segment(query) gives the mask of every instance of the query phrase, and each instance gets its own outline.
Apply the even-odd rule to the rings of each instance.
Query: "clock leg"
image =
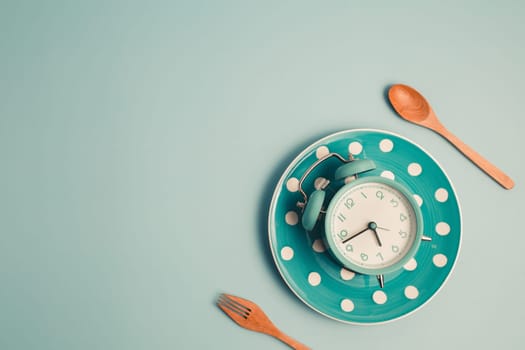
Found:
[[[377,275],[377,279],[381,288],[385,287],[384,286],[384,275],[380,274],[382,275]]]
[[[432,238],[428,236],[424,236],[424,234],[421,238],[422,241],[432,241]]]

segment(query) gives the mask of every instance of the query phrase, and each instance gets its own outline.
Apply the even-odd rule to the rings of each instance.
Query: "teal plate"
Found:
[[[319,313],[336,320],[353,324],[377,324],[392,321],[411,314],[427,303],[443,286],[449,277],[457,260],[460,248],[462,224],[459,202],[452,184],[445,172],[429,153],[406,138],[386,131],[367,129],[355,129],[332,134],[310,145],[292,161],[278,182],[271,203],[269,217],[269,237],[271,251],[278,269],[289,288],[307,305]],[[383,176],[400,182],[410,189],[421,209],[425,230],[423,234],[433,240],[422,242],[417,253],[401,270],[385,275],[385,286],[381,290],[375,277],[356,274],[341,267],[328,253],[322,239],[323,224],[318,224],[312,232],[305,232],[300,223],[301,210],[295,204],[303,198],[298,190],[298,181],[309,166],[328,152],[336,152],[347,158],[349,150],[357,158],[373,159],[377,166],[375,170],[366,173],[361,176]],[[306,193],[312,193],[319,178],[331,178],[339,163],[335,159],[321,163],[308,177],[303,184]],[[328,187],[327,192],[335,193],[337,189]]]

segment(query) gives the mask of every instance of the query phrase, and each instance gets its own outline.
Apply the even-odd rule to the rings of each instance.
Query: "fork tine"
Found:
[[[238,308],[234,305],[226,301],[222,305],[232,311],[235,312],[246,319],[248,318],[250,314],[249,313]]]
[[[246,320],[247,316],[244,315],[235,310],[233,310],[226,304],[225,304],[218,302],[217,305],[226,315],[236,322],[240,324],[241,320]]]
[[[248,303],[248,301],[235,296],[223,293],[222,295],[225,299],[236,307],[244,311],[244,312],[251,313],[251,308],[245,304],[246,303]],[[246,302],[244,303],[241,302]]]
[[[235,315],[244,318],[242,319],[247,319],[250,313],[250,310],[245,308],[241,305],[237,304],[225,294],[221,294],[217,301],[217,306],[223,310],[227,315],[231,317],[235,320]]]

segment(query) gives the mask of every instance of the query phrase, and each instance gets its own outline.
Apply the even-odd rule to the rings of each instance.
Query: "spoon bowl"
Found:
[[[392,86],[389,90],[388,95],[393,107],[400,116],[406,120],[416,123],[423,121],[429,117],[431,110],[430,106],[424,97],[415,90],[405,85],[398,84]]]
[[[430,105],[422,95],[412,87],[401,84],[396,84],[391,86],[388,92],[388,97],[391,104],[395,111],[404,119],[415,124],[431,129],[446,139],[451,143],[477,166],[502,186],[507,189],[514,188],[514,183],[512,179],[502,171],[476,152],[445,128],[438,119]]]

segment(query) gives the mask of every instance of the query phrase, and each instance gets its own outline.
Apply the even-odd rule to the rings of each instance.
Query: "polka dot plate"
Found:
[[[442,287],[450,275],[457,260],[460,248],[462,223],[458,199],[449,178],[431,155],[410,140],[390,132],[368,129],[357,129],[335,133],[315,142],[298,155],[287,168],[277,184],[270,207],[269,220],[269,233],[270,247],[277,267],[287,285],[304,303],[319,313],[336,320],[353,324],[378,324],[395,320],[415,312],[428,302]],[[422,211],[425,236],[430,237],[432,241],[423,241],[416,255],[400,270],[385,275],[385,286],[381,289],[375,277],[357,274],[341,267],[328,253],[322,239],[324,225],[320,224],[310,233],[301,227],[301,211],[296,204],[303,199],[298,189],[299,180],[311,164],[330,152],[336,152],[345,157],[351,152],[356,158],[373,159],[377,168],[361,176],[383,176],[400,182],[410,189]],[[319,180],[333,176],[334,168],[341,164],[335,159],[322,162],[304,181],[302,189],[311,194]],[[328,187],[325,191],[334,193],[338,190]]]

